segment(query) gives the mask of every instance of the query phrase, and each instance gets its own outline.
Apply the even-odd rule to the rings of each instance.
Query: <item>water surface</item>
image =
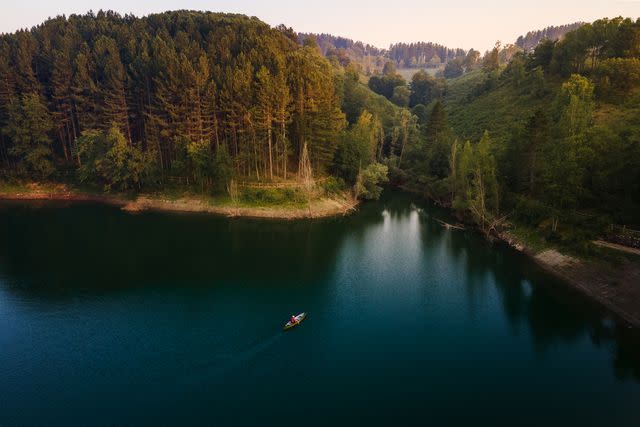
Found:
[[[640,425],[640,345],[637,337],[538,268],[524,256],[502,246],[492,246],[473,233],[443,229],[433,218],[447,218],[445,212],[404,195],[389,195],[381,202],[364,205],[356,214],[345,218],[289,222],[156,213],[126,214],[115,208],[87,204],[9,203],[0,204],[0,425],[139,424],[288,425],[394,425],[407,422],[417,425]],[[301,311],[311,313],[301,328],[285,333],[280,329],[290,314]]]

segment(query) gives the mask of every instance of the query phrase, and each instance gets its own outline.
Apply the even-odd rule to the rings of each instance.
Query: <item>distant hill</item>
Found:
[[[360,59],[361,58],[369,55],[374,56],[382,56],[384,53],[384,49],[381,49],[369,44],[347,38],[324,33],[320,34],[300,33],[298,35],[301,42],[309,36],[314,36],[322,53],[325,55],[333,49],[342,49],[348,52],[354,58]]]
[[[385,50],[372,45],[346,38],[324,33],[320,34],[306,33],[298,33],[298,40],[300,44],[309,37],[315,38],[317,44],[322,54],[329,59],[336,59],[343,67],[351,62],[359,64],[365,74],[374,74],[382,70],[384,64],[387,60],[385,56]]]
[[[439,44],[428,42],[417,42],[415,43],[397,43],[391,46],[387,53],[387,58],[395,60],[398,66],[407,68],[435,66],[436,67],[458,57],[466,55],[466,51],[459,48],[450,48]]]
[[[534,31],[530,31],[524,36],[520,35],[514,44],[527,52],[532,51],[543,39],[554,40],[562,39],[565,34],[578,28],[585,24],[582,22],[577,22],[575,23],[559,26],[550,26],[540,30]]]
[[[400,43],[393,44],[387,49],[382,49],[366,43],[328,34],[299,33],[298,37],[301,44],[309,35],[314,37],[322,53],[329,59],[334,58],[343,65],[349,62],[354,62],[362,66],[363,71],[368,74],[373,74],[382,70],[385,62],[394,61],[399,68],[437,68],[449,61],[466,54],[465,50],[458,48],[450,48],[446,46],[430,42]]]

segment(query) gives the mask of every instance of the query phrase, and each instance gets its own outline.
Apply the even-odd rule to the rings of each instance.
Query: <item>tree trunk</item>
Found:
[[[268,136],[268,141],[269,171],[269,175],[271,180],[273,180],[273,167],[272,146],[272,138],[271,119],[269,115]]]

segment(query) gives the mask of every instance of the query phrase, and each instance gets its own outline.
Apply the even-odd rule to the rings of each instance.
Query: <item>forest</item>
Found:
[[[170,178],[221,190],[235,176],[259,180],[286,179],[305,168],[320,176],[334,168],[334,157],[340,145],[350,142],[347,117],[355,124],[357,106],[342,107],[348,96],[357,96],[344,72],[335,68],[322,56],[313,37],[298,45],[297,34],[285,27],[272,28],[256,19],[238,15],[177,11],[139,18],[104,11],[51,19],[33,29],[0,36],[0,154],[3,176],[45,180],[67,177],[82,182],[103,185],[105,189],[125,190],[161,186]],[[364,170],[375,158],[376,147],[369,147],[356,166]],[[389,119],[379,115],[376,119],[390,126]]]
[[[409,143],[406,158],[399,168],[391,168],[391,179],[422,192],[477,224],[487,233],[493,233],[507,223],[518,223],[530,226],[550,240],[571,245],[579,245],[603,233],[612,224],[637,225],[640,221],[640,91],[640,20],[617,18],[599,20],[568,33],[559,41],[544,40],[531,52],[516,52],[506,63],[503,49],[498,45],[481,59],[478,69],[447,82],[444,91],[426,107],[421,104],[412,108],[421,136]]]
[[[602,232],[607,225],[640,223],[640,29],[640,20],[614,18],[527,34],[527,48],[497,44],[483,55],[472,49],[466,52],[431,44],[395,45],[388,53],[328,35],[300,35],[283,25],[273,28],[255,18],[228,14],[176,11],[138,18],[106,11],[51,19],[33,29],[0,36],[0,173],[4,179],[58,180],[91,184],[108,191],[155,189],[176,181],[209,192],[229,192],[229,182],[239,178],[263,182],[294,180],[310,176],[329,178],[331,189],[350,190],[365,198],[378,198],[384,182],[424,195],[455,210],[462,220],[477,224],[487,234],[495,233],[508,223],[519,222],[543,231],[546,238],[575,243]],[[442,76],[434,76],[421,69],[407,83],[395,69],[408,56],[425,59],[430,55],[449,59]],[[379,73],[369,76],[362,64],[336,52],[338,45],[356,55],[390,55]],[[544,34],[564,32],[560,41]]]
[[[585,24],[582,22],[576,22],[576,23],[558,26],[550,26],[543,29],[542,30],[530,31],[523,35],[519,36],[515,43],[516,47],[517,46],[526,52],[530,52],[532,50],[541,42],[545,40],[556,41],[562,39],[566,33],[573,31]]]

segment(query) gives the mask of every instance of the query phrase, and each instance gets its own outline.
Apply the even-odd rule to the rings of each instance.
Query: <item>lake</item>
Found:
[[[635,331],[616,324],[610,317],[540,269],[525,256],[501,245],[491,245],[474,232],[443,229],[434,219],[447,219],[447,212],[403,194],[387,194],[382,201],[365,204],[349,217],[295,222],[226,218],[195,214],[125,213],[116,208],[89,204],[3,202],[0,206],[0,425],[293,425],[398,425],[579,425],[640,426],[640,341]],[[310,314],[300,327],[284,333],[281,328],[291,314],[306,311]]]

